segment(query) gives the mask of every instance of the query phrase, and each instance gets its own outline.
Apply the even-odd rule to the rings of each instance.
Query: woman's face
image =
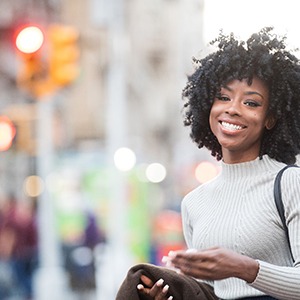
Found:
[[[219,95],[214,100],[211,110],[209,120],[211,129],[221,145],[224,163],[235,163],[249,161],[258,157],[263,133],[265,128],[269,128],[273,126],[271,119],[267,116],[267,112],[269,103],[269,90],[265,83],[255,76],[250,87],[246,80],[234,80],[222,87]]]

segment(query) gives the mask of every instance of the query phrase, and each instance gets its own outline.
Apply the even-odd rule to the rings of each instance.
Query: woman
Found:
[[[264,28],[258,33],[251,36],[246,42],[238,41],[232,34],[228,36],[222,34],[211,44],[217,44],[218,50],[200,61],[195,59],[196,70],[189,78],[183,93],[185,101],[184,124],[191,127],[191,138],[200,148],[206,147],[217,160],[222,160],[222,171],[215,179],[198,187],[187,195],[182,201],[182,214],[184,234],[189,251],[172,251],[164,260],[168,267],[175,267],[182,278],[195,278],[205,295],[196,296],[192,299],[300,299],[300,168],[289,168],[284,174],[281,181],[283,201],[291,245],[292,254],[289,249],[282,223],[274,202],[273,190],[275,175],[287,164],[294,164],[300,151],[300,71],[299,60],[286,50],[285,38],[280,38],[272,33],[272,28]],[[140,299],[175,299],[176,287],[164,278],[156,279],[142,272],[137,287]],[[122,299],[124,284],[119,291],[117,299]]]

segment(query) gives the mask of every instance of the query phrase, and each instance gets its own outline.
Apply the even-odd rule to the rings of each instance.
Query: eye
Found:
[[[255,107],[261,106],[261,104],[254,100],[248,100],[244,101],[244,103],[246,106]]]
[[[230,101],[230,98],[228,96],[224,95],[217,95],[216,98],[221,101]]]

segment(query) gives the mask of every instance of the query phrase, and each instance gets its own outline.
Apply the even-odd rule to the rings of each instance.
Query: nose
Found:
[[[230,101],[228,101],[228,104],[226,108],[226,113],[230,115],[241,115],[240,102],[237,100],[233,99]]]

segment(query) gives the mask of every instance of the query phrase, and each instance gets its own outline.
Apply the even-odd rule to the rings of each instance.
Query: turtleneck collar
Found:
[[[250,176],[255,176],[262,173],[267,172],[277,171],[279,169],[284,166],[284,164],[275,160],[270,158],[268,155],[264,155],[261,159],[258,157],[251,161],[241,163],[229,164],[221,162],[221,171],[220,176],[230,180],[231,179],[236,179],[242,176],[243,177],[247,176],[252,177]]]

